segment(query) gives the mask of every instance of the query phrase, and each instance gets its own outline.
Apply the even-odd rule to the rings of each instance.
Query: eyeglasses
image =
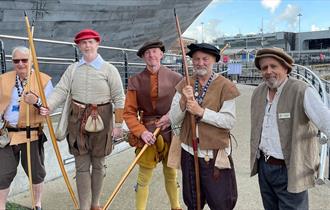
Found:
[[[28,59],[14,59],[12,60],[14,64],[19,64],[20,62],[25,63],[29,62],[28,61]]]

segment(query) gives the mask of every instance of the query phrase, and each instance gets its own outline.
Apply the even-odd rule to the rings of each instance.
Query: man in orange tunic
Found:
[[[160,64],[161,59],[165,50],[163,43],[159,41],[147,42],[138,50],[137,55],[143,59],[146,64],[146,68],[140,73],[134,76],[129,79],[123,117],[131,133],[140,139],[149,146],[138,162],[139,166],[138,178],[136,188],[136,209],[141,210],[146,209],[148,194],[148,187],[151,181],[152,173],[158,162],[162,161],[163,165],[163,171],[165,179],[165,185],[172,209],[181,209],[178,197],[178,186],[176,178],[176,170],[167,166],[168,149],[171,142],[171,138],[170,121],[168,115],[172,99],[175,93],[175,85],[181,80],[181,76]],[[156,139],[153,133],[156,127],[161,128],[161,136]],[[141,123],[137,118],[137,114],[143,112],[143,118]],[[137,154],[141,148],[137,148]]]

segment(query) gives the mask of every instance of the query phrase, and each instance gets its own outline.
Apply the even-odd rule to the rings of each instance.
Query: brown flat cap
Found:
[[[145,42],[141,48],[137,51],[137,56],[141,57],[141,59],[143,55],[146,50],[153,48],[158,48],[162,51],[165,52],[165,47],[162,41],[147,41],[149,42]]]
[[[255,66],[260,70],[260,63],[259,63],[261,58],[270,57],[274,58],[280,62],[282,64],[288,68],[288,73],[290,73],[292,69],[294,61],[292,57],[286,53],[283,49],[274,47],[275,48],[267,48],[261,49],[257,51],[256,56],[254,62],[255,62]]]

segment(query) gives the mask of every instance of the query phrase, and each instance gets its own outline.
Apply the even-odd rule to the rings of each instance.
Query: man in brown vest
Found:
[[[27,142],[26,133],[26,116],[27,104],[33,104],[29,107],[31,134],[31,152],[32,178],[32,187],[35,200],[35,209],[41,209],[41,200],[44,178],[46,174],[44,163],[44,150],[43,143],[47,140],[42,130],[42,125],[44,122],[44,117],[39,114],[39,108],[42,106],[35,72],[32,69],[30,73],[30,92],[26,92],[26,87],[28,75],[29,57],[29,49],[25,47],[21,46],[15,48],[12,53],[12,58],[14,69],[0,76],[0,113],[7,125],[10,139],[10,143],[0,148],[0,158],[1,162],[0,173],[0,209],[4,209],[9,191],[9,187],[17,172],[17,168],[20,158],[23,169],[28,174],[26,142]],[[46,96],[52,91],[53,87],[48,75],[41,73],[41,80]]]
[[[261,72],[264,82],[259,85],[253,93],[251,101],[251,177],[258,173],[259,185],[264,208],[267,210],[280,209],[308,209],[308,193],[307,189],[315,186],[315,178],[319,162],[319,157],[317,134],[317,127],[328,136],[330,136],[330,113],[328,109],[322,102],[318,94],[313,87],[302,81],[297,80],[288,76],[292,69],[294,60],[286,53],[282,49],[276,48],[266,48],[258,51],[255,60],[255,65]]]
[[[161,61],[165,48],[162,42],[158,41],[147,42],[138,50],[137,55],[143,59],[146,64],[146,68],[140,73],[130,78],[128,84],[124,112],[124,119],[131,133],[143,141],[142,145],[137,145],[137,153],[139,152],[144,143],[149,145],[149,146],[138,162],[139,166],[138,178],[136,188],[136,210],[145,210],[147,203],[149,186],[152,176],[153,170],[156,166],[158,162],[162,161],[165,180],[165,186],[170,202],[172,210],[180,210],[178,187],[176,178],[177,176],[176,169],[170,168],[167,165],[168,150],[171,142],[171,136],[170,123],[168,115],[172,98],[175,92],[175,86],[181,79],[180,75],[161,65]],[[157,139],[153,136],[153,132],[157,126],[162,129],[161,134]],[[137,118],[137,114],[143,112],[142,120],[141,123]]]
[[[235,122],[235,98],[239,96],[239,92],[234,84],[227,79],[213,71],[213,65],[220,60],[220,51],[215,47],[206,43],[192,44],[187,47],[191,50],[187,54],[192,58],[193,68],[193,76],[189,78],[191,86],[186,85],[186,81],[182,81],[176,86],[177,92],[172,102],[170,113],[171,122],[175,126],[181,125],[180,137],[182,150],[181,163],[182,171],[183,193],[184,201],[189,210],[193,210],[197,209],[193,150],[192,145],[192,133],[190,120],[192,115],[196,118],[196,133],[199,140],[198,147],[201,193],[201,209],[207,203],[212,210],[225,209],[233,209],[237,200],[237,192],[236,181],[233,162],[230,155],[231,151],[230,132]]]

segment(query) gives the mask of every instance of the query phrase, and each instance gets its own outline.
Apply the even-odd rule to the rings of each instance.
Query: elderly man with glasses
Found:
[[[39,109],[42,105],[37,82],[34,70],[29,71],[29,49],[23,46],[15,47],[12,53],[12,59],[14,70],[0,75],[0,108],[1,120],[4,121],[9,133],[10,142],[0,143],[0,158],[1,162],[0,175],[0,209],[5,209],[6,202],[10,189],[10,185],[14,178],[17,172],[17,168],[20,158],[23,169],[28,174],[26,139],[26,112],[28,103],[32,105],[29,110],[30,117],[31,137],[31,151],[32,179],[32,185],[35,201],[34,205],[35,209],[41,209],[41,200],[44,178],[46,174],[44,163],[44,150],[43,143],[47,140],[42,130],[42,125],[44,122],[44,117],[39,114]],[[49,76],[41,72],[41,80],[46,96],[52,91],[53,86]],[[30,91],[26,92],[26,86],[28,82],[28,75],[30,71]]]

